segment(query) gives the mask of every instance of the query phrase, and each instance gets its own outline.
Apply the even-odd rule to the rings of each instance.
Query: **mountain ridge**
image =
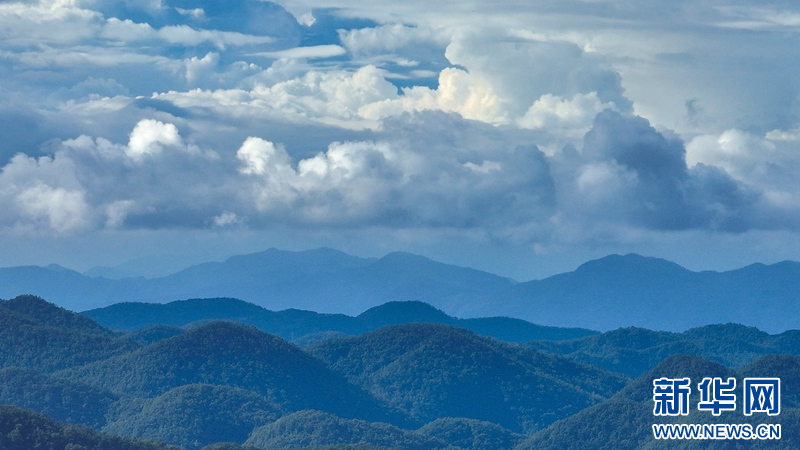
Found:
[[[132,278],[117,280],[90,277],[62,268],[21,267],[0,269],[0,297],[10,297],[25,293],[37,294],[72,310],[87,310],[123,302],[163,303],[186,298],[233,297],[273,310],[295,309],[354,315],[389,301],[424,301],[452,316],[465,318],[507,316],[545,325],[603,330],[632,326],[669,331],[680,331],[710,323],[738,322],[772,332],[800,328],[800,306],[795,292],[800,292],[800,262],[784,261],[768,265],[758,263],[730,271],[692,271],[668,260],[635,254],[611,255],[584,263],[574,270],[539,280],[520,282],[479,270],[440,263],[423,256],[400,252],[390,253],[381,258],[361,258],[328,248],[291,252],[272,248],[262,252],[233,256],[224,261],[199,264],[168,276],[154,279]]]

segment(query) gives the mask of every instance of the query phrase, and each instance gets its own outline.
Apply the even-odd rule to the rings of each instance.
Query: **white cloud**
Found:
[[[223,116],[232,116],[269,117],[283,121],[312,121],[349,128],[362,128],[376,125],[373,121],[368,121],[358,113],[361,106],[397,96],[397,89],[383,77],[381,71],[372,66],[365,66],[351,73],[344,71],[333,71],[325,73],[314,71],[307,72],[301,77],[278,82],[270,86],[257,83],[252,90],[237,89],[197,90],[186,92],[169,92],[157,95],[156,98],[167,100],[184,108],[197,107],[209,108]]]
[[[269,52],[254,53],[253,56],[262,56],[279,59],[306,59],[329,58],[344,55],[347,51],[339,45],[329,44],[303,47],[297,47],[284,50]]]
[[[130,134],[130,139],[125,153],[134,160],[140,160],[147,156],[153,155],[163,151],[164,147],[177,147],[182,145],[182,141],[179,135],[176,127],[172,124],[167,124],[154,120],[147,119],[139,122]]]
[[[394,24],[386,24],[374,27],[338,31],[339,37],[343,45],[350,51],[358,55],[381,54],[388,52],[395,52],[410,45],[431,44],[436,44],[443,47],[447,44],[447,36],[428,27],[413,27],[396,23]]]
[[[606,109],[615,109],[614,102],[603,103],[598,97],[596,92],[591,92],[587,94],[575,94],[571,99],[567,99],[547,93],[535,101],[522,117],[517,120],[518,125],[524,128],[539,129],[565,129],[577,131],[581,136],[591,127],[593,119],[597,114]]]
[[[30,220],[35,224],[42,221],[49,228],[58,233],[68,233],[85,228],[88,224],[88,218],[89,208],[85,201],[83,191],[69,190],[59,187],[52,187],[40,182],[24,189],[17,193],[15,199],[22,215]]]
[[[403,96],[384,99],[362,106],[359,110],[360,115],[369,119],[376,120],[409,112],[432,110],[436,110],[459,113],[464,118],[496,124],[504,124],[509,122],[504,100],[495,93],[490,85],[482,83],[470,74],[463,70],[454,68],[445,68],[439,75],[438,89],[434,89],[418,86],[403,90]]]

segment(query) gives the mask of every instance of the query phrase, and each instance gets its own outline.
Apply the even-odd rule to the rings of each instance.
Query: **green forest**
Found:
[[[778,441],[681,441],[681,449],[800,449],[800,332],[790,331],[775,335],[736,324],[711,325],[676,333],[626,327],[606,332],[545,327],[509,318],[456,319],[422,302],[392,302],[355,317],[299,311],[272,312],[234,299],[195,299],[164,305],[124,304],[80,314],[59,307],[36,296],[21,296],[0,302],[0,443],[0,449],[183,449],[187,450],[320,449],[438,449],[463,450],[604,449],[674,449],[676,442],[653,439],[653,423],[781,423],[784,436]],[[658,417],[653,416],[653,380],[661,377],[690,379],[781,377],[781,415],[746,417],[738,411],[715,416],[696,409],[697,394],[693,394],[690,416]]]

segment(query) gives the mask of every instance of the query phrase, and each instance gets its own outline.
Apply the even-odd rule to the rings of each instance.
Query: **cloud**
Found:
[[[139,122],[130,134],[130,139],[125,153],[131,158],[135,160],[140,160],[147,156],[159,153],[166,147],[178,147],[182,145],[181,139],[175,126],[171,124],[166,124],[153,120],[146,119]]]
[[[760,198],[758,191],[714,166],[699,164],[689,169],[685,159],[686,151],[682,141],[658,132],[644,118],[627,116],[607,110],[597,115],[592,129],[586,134],[573,190],[569,194],[579,208],[572,213],[580,215],[589,212],[598,219],[657,230],[714,229],[741,231],[758,225],[752,220]]]
[[[297,47],[289,49],[271,52],[254,53],[253,56],[262,56],[279,59],[322,58],[329,58],[344,55],[347,51],[339,45],[329,44],[327,45],[322,45],[302,47]]]
[[[155,95],[155,98],[169,101],[183,108],[201,107],[210,109],[222,116],[240,115],[270,117],[282,121],[312,121],[340,126],[346,128],[362,128],[375,125],[375,121],[367,121],[358,110],[365,105],[397,96],[397,89],[383,77],[382,72],[373,66],[365,66],[353,72],[341,71],[331,71],[327,72],[309,71],[300,77],[277,82],[271,85],[263,84],[257,81],[251,90],[238,89],[198,90],[186,92],[169,92]]]

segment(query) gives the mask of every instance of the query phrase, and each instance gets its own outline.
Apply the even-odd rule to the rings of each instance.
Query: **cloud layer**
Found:
[[[546,2],[534,5],[468,3],[449,7],[417,2],[376,6],[371,2],[237,0],[225,3],[182,0],[107,2],[89,0],[0,1],[0,141],[0,233],[6,236],[54,236],[61,239],[113,231],[194,229],[266,232],[278,226],[333,234],[380,230],[428,237],[446,229],[461,236],[482,236],[485,242],[539,249],[619,241],[650,233],[709,232],[720,236],[779,230],[800,232],[800,190],[794,178],[800,163],[800,133],[796,115],[800,86],[792,72],[796,34],[794,5],[768,4],[758,8],[732,7],[721,2],[680,2],[659,13],[652,2]]]

